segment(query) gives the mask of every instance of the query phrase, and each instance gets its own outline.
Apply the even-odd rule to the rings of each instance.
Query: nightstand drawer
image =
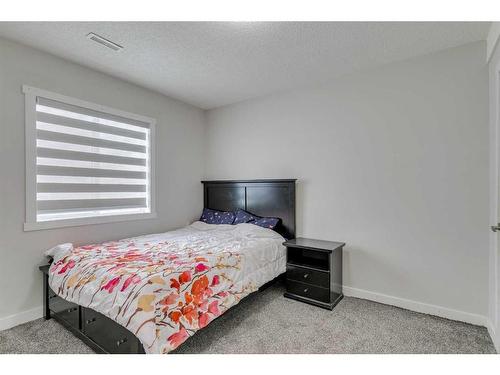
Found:
[[[290,265],[287,265],[287,270],[286,275],[287,279],[306,283],[325,288],[329,288],[329,273]]]
[[[330,290],[326,288],[322,288],[320,287],[314,286],[300,282],[289,280],[287,280],[287,292],[300,296],[319,301],[329,303],[330,301]]]

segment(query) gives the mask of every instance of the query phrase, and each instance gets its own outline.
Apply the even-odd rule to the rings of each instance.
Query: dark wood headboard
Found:
[[[259,216],[276,217],[281,219],[281,227],[277,231],[287,239],[295,238],[295,183],[296,179],[265,179],[261,180],[227,180],[201,181],[204,185],[204,207],[207,208],[226,211],[233,211],[239,208]]]

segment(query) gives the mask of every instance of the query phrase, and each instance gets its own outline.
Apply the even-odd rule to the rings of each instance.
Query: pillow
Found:
[[[279,218],[267,217],[262,217],[250,223],[266,228],[268,228],[274,230],[275,230],[278,225],[280,220]]]
[[[235,218],[235,214],[233,212],[221,211],[204,208],[201,216],[199,220],[209,224],[232,224]]]
[[[235,218],[233,223],[234,225],[244,223],[248,223],[255,220],[259,218],[259,217],[253,215],[248,212],[241,209],[238,209],[235,214]]]
[[[280,220],[279,218],[265,217],[259,217],[241,209],[238,209],[236,212],[234,221],[233,223],[234,225],[244,223],[248,223],[256,225],[274,230],[278,225]]]

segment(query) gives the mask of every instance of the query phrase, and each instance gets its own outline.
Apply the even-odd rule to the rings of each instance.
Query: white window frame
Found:
[[[97,224],[156,218],[156,176],[155,172],[156,158],[156,134],[155,130],[156,120],[152,118],[127,112],[109,107],[59,94],[23,84],[22,91],[25,95],[25,151],[26,165],[25,169],[26,175],[26,216],[24,226],[24,231],[28,231]],[[150,199],[150,213],[140,213],[104,216],[89,217],[37,222],[37,182],[36,177],[37,173],[36,166],[36,97],[41,97],[105,113],[148,123],[150,127],[150,170],[149,177]]]

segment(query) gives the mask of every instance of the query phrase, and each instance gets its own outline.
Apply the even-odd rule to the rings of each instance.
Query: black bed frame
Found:
[[[204,188],[204,207],[218,210],[231,211],[240,208],[259,216],[276,217],[281,219],[280,226],[277,231],[287,239],[295,238],[295,179],[262,179],[260,180],[226,180],[202,181]],[[97,353],[124,354],[141,354],[145,352],[141,343],[130,331],[109,318],[93,310],[67,301],[56,295],[48,285],[48,276],[49,264],[38,267],[43,273],[43,285],[44,315],[45,319],[53,318],[79,338]],[[263,290],[276,281],[275,279],[262,286],[259,291]]]
[[[234,211],[238,209],[242,209],[258,216],[273,217],[281,218],[280,227],[276,230],[287,239],[295,238],[295,179],[283,179],[281,180],[234,180],[226,181],[222,180],[214,181],[201,181],[204,185],[204,207],[224,211]]]

